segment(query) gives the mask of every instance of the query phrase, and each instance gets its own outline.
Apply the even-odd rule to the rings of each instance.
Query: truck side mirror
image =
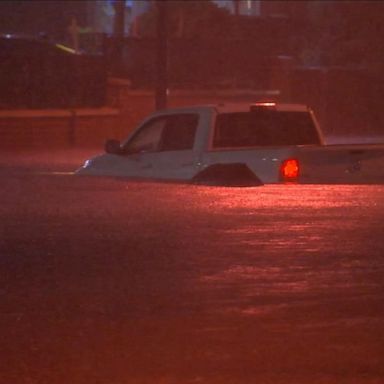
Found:
[[[106,153],[111,154],[121,154],[122,152],[120,141],[118,141],[120,140],[110,139],[106,141],[105,144],[104,148]]]

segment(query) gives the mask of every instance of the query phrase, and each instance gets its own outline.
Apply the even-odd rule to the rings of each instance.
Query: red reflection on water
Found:
[[[209,204],[210,209],[232,209],[237,208],[246,210],[245,214],[253,214],[252,209],[277,208],[301,208],[309,207],[318,209],[323,208],[330,208],[353,207],[360,208],[371,207],[384,208],[384,186],[380,185],[299,185],[295,184],[289,185],[266,185],[262,187],[246,188],[231,188],[223,187],[219,188],[205,187],[194,187],[192,195],[196,202],[201,199],[204,199],[205,204]]]
[[[330,299],[378,292],[380,283],[370,277],[382,263],[379,258],[380,250],[376,251],[375,262],[371,251],[367,250],[367,242],[373,241],[379,247],[381,219],[384,215],[384,186],[330,185],[272,185],[261,188],[238,189],[220,188],[196,190],[198,201],[203,195],[205,203],[209,203],[209,214],[229,218],[224,220],[207,234],[206,244],[219,243],[219,257],[212,256],[216,261],[216,270],[202,274],[200,281],[211,294],[211,305],[218,308],[224,297],[227,311],[257,316],[295,310],[296,306],[315,301],[322,302],[323,297]]]

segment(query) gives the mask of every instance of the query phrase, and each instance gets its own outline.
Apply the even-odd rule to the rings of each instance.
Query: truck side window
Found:
[[[189,113],[190,114],[186,114],[172,115],[168,116],[163,132],[160,148],[161,151],[166,151],[189,150],[193,149],[194,142],[198,121],[198,115]]]
[[[125,146],[123,151],[128,154],[131,154],[143,152],[154,152],[158,151],[163,130],[166,124],[166,117],[156,117],[145,124]]]

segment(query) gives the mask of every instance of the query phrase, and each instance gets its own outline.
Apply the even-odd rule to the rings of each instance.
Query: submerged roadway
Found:
[[[248,188],[209,187],[84,177],[69,175],[91,152],[69,150],[49,153],[3,153],[0,157],[0,383],[25,384],[145,384],[153,383],[252,384],[376,384],[384,382],[384,186],[370,185],[276,185]]]

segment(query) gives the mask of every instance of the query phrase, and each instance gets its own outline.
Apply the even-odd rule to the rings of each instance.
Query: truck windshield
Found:
[[[313,145],[320,144],[320,139],[315,125],[309,112],[285,111],[269,111],[240,112],[234,113],[224,113],[217,116],[213,140],[213,148],[238,147],[267,146],[306,145]]]

